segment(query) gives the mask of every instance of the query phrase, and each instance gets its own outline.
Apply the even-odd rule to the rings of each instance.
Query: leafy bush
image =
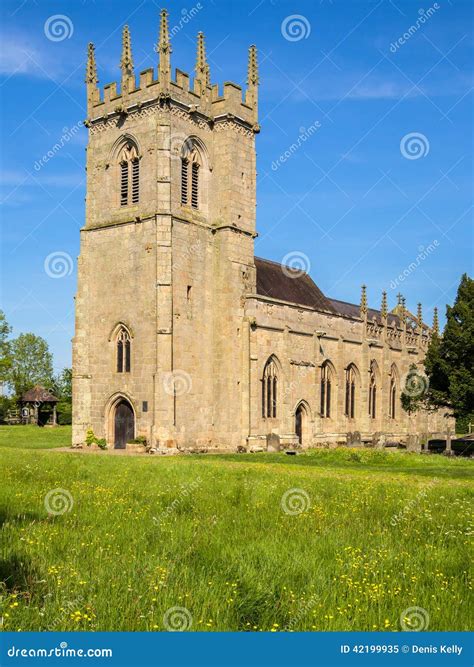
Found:
[[[5,423],[9,410],[17,408],[15,399],[4,396],[0,397],[0,423]]]
[[[97,439],[93,432],[92,428],[89,428],[86,433],[86,437],[85,441],[87,446],[91,446],[91,445],[96,443]]]
[[[57,403],[58,423],[61,425],[70,425],[72,422],[72,406],[71,402],[67,401],[61,401]]]
[[[132,444],[140,444],[146,446],[147,442],[147,438],[144,436],[137,436],[137,437],[129,441]]]

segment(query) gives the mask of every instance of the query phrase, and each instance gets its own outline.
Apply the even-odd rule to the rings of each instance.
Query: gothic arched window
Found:
[[[139,203],[139,158],[136,146],[133,143],[129,142],[124,145],[119,154],[120,176],[120,205],[124,206]]]
[[[377,399],[377,384],[376,371],[374,365],[371,365],[369,381],[369,390],[368,411],[369,415],[372,419],[376,419]]]
[[[356,372],[353,363],[346,368],[345,374],[345,415],[350,418],[353,419],[355,415],[356,399]]]
[[[124,372],[130,372],[131,368],[131,341],[129,332],[123,327],[121,327],[118,332],[116,341],[117,361],[117,372],[121,373]]]
[[[196,140],[189,138],[184,144],[181,159],[181,204],[185,206],[190,206],[197,210],[202,209],[202,192],[201,173],[203,162],[201,149],[198,145]]]
[[[389,402],[389,417],[395,420],[396,416],[396,410],[397,390],[397,386],[396,379],[392,378],[390,383]]]
[[[321,367],[321,397],[320,412],[322,418],[329,418],[331,415],[331,401],[332,379],[332,372],[329,364],[326,360]]]
[[[274,359],[272,356],[267,362],[264,369],[262,381],[262,418],[276,418],[277,414],[278,381],[277,374],[277,367]]]

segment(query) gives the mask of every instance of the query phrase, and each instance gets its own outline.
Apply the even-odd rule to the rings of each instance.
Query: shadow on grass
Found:
[[[452,463],[441,456],[435,455],[414,459],[411,454],[399,453],[400,460],[395,460],[392,455],[381,452],[381,460],[363,461],[364,451],[348,454],[348,458],[344,459],[321,455],[315,455],[303,453],[297,456],[287,456],[283,454],[269,454],[265,453],[249,454],[228,454],[218,455],[214,458],[235,462],[285,466],[292,466],[304,468],[324,468],[338,470],[346,470],[351,472],[392,473],[406,476],[435,477],[451,479],[465,479],[472,478],[474,471],[474,467],[469,459],[457,459]]]
[[[41,515],[35,512],[29,512],[31,511],[16,513],[12,512],[8,507],[0,507],[0,527],[2,527],[6,524],[13,524],[18,525],[26,523],[29,524],[35,522],[45,522],[45,514]]]
[[[0,560],[0,581],[4,583],[7,591],[11,592],[19,590],[22,591],[32,591],[41,580],[39,572],[28,557],[12,554],[7,558]]]

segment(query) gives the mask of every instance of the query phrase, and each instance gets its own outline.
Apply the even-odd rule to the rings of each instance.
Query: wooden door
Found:
[[[300,444],[302,444],[303,436],[303,418],[304,416],[303,412],[303,408],[300,404],[296,410],[295,417],[295,432],[298,438]]]
[[[114,444],[114,448],[126,448],[126,443],[134,438],[134,414],[130,404],[124,400],[117,405],[115,412]]]

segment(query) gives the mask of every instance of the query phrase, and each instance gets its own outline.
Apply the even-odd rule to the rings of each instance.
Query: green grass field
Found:
[[[165,630],[171,626],[197,630],[400,630],[400,617],[408,608],[422,608],[405,614],[407,626],[436,630],[472,630],[469,577],[473,464],[471,460],[365,450],[316,450],[292,457],[281,454],[168,457],[132,457],[45,451],[42,447],[67,445],[68,431],[15,427],[0,427],[0,463],[3,471],[0,498],[2,529],[1,571],[3,630]],[[46,494],[60,488],[62,497]]]

